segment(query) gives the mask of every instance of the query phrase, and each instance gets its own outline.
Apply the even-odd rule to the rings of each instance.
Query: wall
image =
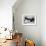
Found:
[[[12,28],[12,8],[13,4],[17,1],[15,0],[0,0],[0,27],[6,27],[10,29]]]
[[[41,17],[40,21],[41,25],[41,36],[42,46],[46,46],[46,0],[42,0],[41,3],[41,14],[40,19]]]
[[[39,0],[24,0],[19,4],[21,5],[17,5],[17,8],[16,5],[14,5],[13,10],[15,22],[14,21],[15,27],[16,30],[17,28],[18,32],[22,32],[23,34],[24,39],[27,39],[25,38],[29,39],[34,40],[36,45],[37,46],[41,46],[41,22],[40,24],[41,20],[40,21],[41,17],[40,19],[41,15],[41,1]],[[32,26],[31,25],[29,26],[30,25],[26,26],[22,25],[22,15],[24,15],[25,14],[35,14],[37,17],[37,24]]]

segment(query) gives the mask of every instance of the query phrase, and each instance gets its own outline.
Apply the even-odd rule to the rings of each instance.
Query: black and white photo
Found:
[[[36,25],[36,16],[34,15],[23,15],[22,18],[22,24],[25,25]]]

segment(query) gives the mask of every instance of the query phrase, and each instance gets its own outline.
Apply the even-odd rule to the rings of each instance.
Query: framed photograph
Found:
[[[22,25],[36,25],[36,16],[34,15],[23,15],[22,18]]]

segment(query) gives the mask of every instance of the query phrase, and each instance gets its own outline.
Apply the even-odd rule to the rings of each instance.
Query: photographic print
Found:
[[[23,15],[22,18],[22,24],[25,25],[36,25],[36,16],[34,15]]]

